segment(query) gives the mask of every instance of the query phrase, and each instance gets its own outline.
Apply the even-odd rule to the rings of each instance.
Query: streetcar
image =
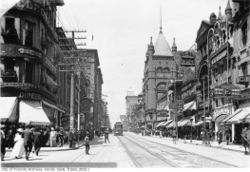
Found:
[[[122,136],[123,134],[123,126],[121,122],[116,122],[114,126],[114,134],[115,136],[119,135]]]

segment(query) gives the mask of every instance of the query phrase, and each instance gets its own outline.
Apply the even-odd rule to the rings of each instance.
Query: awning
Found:
[[[235,112],[231,118],[224,122],[232,124],[235,123],[239,123],[244,122],[248,120],[249,122],[250,116],[250,107],[244,107],[246,108],[241,108],[236,111]]]
[[[222,115],[218,115],[213,121],[216,123],[220,123],[229,116],[226,114],[220,114]]]
[[[191,101],[191,102],[184,104],[184,107],[183,111],[190,110],[196,110],[197,109],[196,106],[196,101]]]
[[[20,103],[19,108],[20,108],[19,113],[19,121],[20,123],[24,123],[34,125],[49,125],[50,123],[50,122],[47,116],[42,107],[41,103],[37,101],[27,101],[22,100]]]
[[[162,125],[165,127],[169,125],[172,121],[173,120],[169,120],[167,121]]]
[[[192,125],[195,126],[199,126],[203,124],[203,121],[200,121],[194,124]]]
[[[168,128],[173,128],[175,126],[175,122],[173,121],[172,121],[165,127]]]
[[[16,109],[17,111],[17,98],[15,97],[0,97],[0,106],[1,108],[0,113],[0,117],[1,121],[5,122],[6,121],[12,122],[16,120],[17,120]]]
[[[155,127],[157,128],[158,127],[164,126],[162,125],[166,122],[165,121],[158,123],[159,124]]]

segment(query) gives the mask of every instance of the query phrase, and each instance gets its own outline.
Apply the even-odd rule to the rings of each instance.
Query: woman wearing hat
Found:
[[[15,159],[21,158],[22,158],[22,157],[24,154],[24,143],[22,135],[23,134],[23,130],[22,128],[18,128],[17,131],[17,132],[14,139],[15,144],[11,153],[10,157],[13,158],[17,158]]]

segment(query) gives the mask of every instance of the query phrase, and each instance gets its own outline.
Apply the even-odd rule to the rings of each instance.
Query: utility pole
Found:
[[[74,129],[75,128],[74,124],[75,118],[74,110],[75,108],[74,97],[75,73],[79,74],[78,77],[79,82],[78,99],[78,109],[77,126],[78,132],[80,129],[80,95],[81,87],[80,83],[81,78],[80,76],[82,71],[81,67],[83,67],[81,63],[83,57],[79,56],[81,55],[78,53],[83,51],[83,49],[77,49],[77,43],[75,43],[75,39],[86,39],[86,37],[78,37],[74,36],[77,35],[74,33],[84,33],[87,31],[83,30],[74,30],[70,31],[64,31],[66,34],[66,32],[70,32],[71,34],[71,38],[64,37],[60,37],[59,40],[63,41],[64,40],[68,43],[64,43],[60,44],[60,48],[62,49],[63,55],[63,60],[59,65],[59,72],[69,72],[71,73],[70,96],[70,129]],[[70,69],[65,69],[65,67],[70,67]],[[78,44],[81,45],[87,45],[85,44]],[[74,49],[71,48],[74,47]]]

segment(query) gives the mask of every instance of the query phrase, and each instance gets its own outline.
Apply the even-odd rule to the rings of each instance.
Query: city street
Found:
[[[199,145],[186,144],[179,142],[173,145],[172,141],[164,139],[148,136],[143,136],[128,132],[121,136],[116,136],[110,135],[110,143],[105,144],[103,138],[96,138],[92,143],[90,151],[90,155],[85,155],[84,146],[74,150],[66,149],[62,149],[50,148],[42,148],[40,155],[37,157],[32,156],[29,162],[23,158],[18,160],[9,158],[10,151],[7,152],[5,160],[2,164],[2,167],[71,167],[102,168],[109,167],[107,168],[126,167],[142,167],[153,168],[157,167],[164,168],[169,168],[173,167],[178,168],[205,168],[214,167],[212,168],[246,167],[250,167],[250,156],[247,156],[240,152],[218,149],[210,147]]]

